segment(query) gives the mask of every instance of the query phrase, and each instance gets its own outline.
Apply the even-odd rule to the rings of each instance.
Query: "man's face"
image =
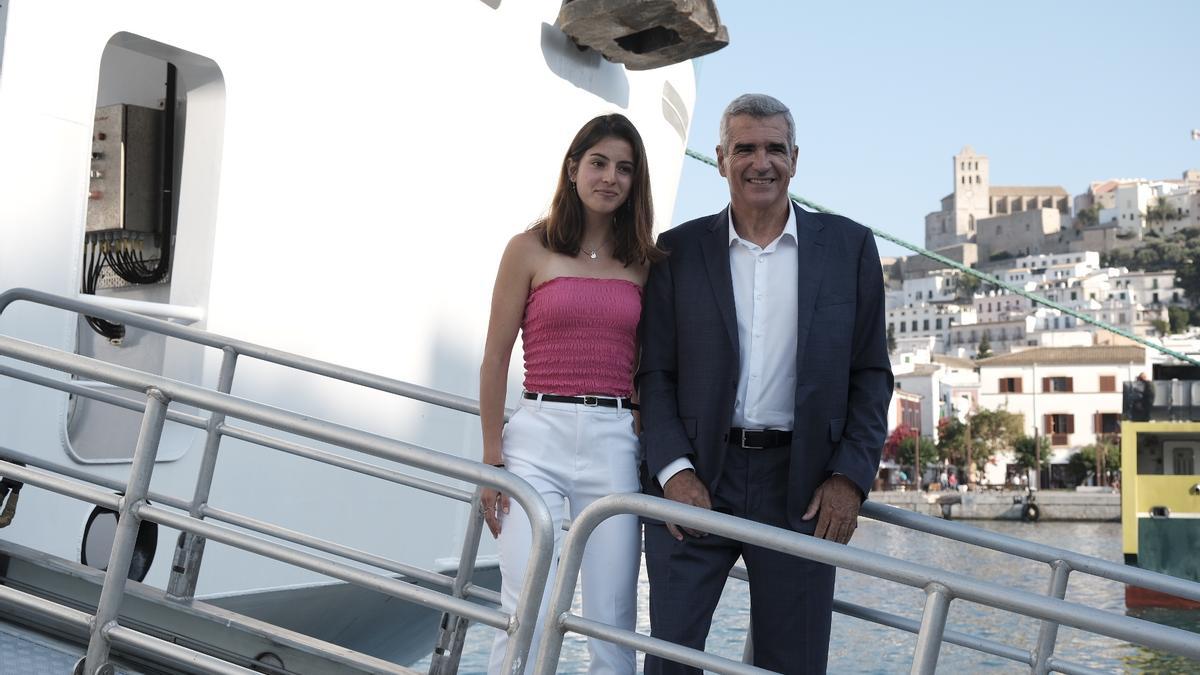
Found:
[[[785,118],[780,115],[760,119],[747,115],[738,115],[729,119],[727,146],[717,148],[719,172],[729,181],[731,200],[735,209],[768,209],[788,202],[788,186],[796,168],[797,148],[791,147]]]

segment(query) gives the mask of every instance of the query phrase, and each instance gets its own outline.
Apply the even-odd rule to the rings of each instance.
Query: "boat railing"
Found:
[[[0,601],[67,622],[90,633],[82,672],[91,675],[107,665],[113,643],[165,657],[178,665],[213,672],[250,672],[187,648],[119,625],[117,620],[139,528],[143,520],[289,564],[440,611],[462,623],[474,621],[510,632],[504,671],[515,672],[525,664],[553,550],[553,524],[543,500],[529,484],[513,474],[491,466],[193,385],[1,335],[0,357],[144,394],[144,400],[119,399],[111,403],[142,412],[141,424],[128,479],[117,494],[55,475],[59,468],[38,469],[0,460],[0,475],[118,512],[118,523],[97,607],[91,615],[0,585]],[[209,505],[206,490],[199,504],[149,492],[162,429],[168,419],[208,429],[217,436],[230,436],[472,504],[474,517],[470,518],[458,576],[454,577],[406,565]],[[496,602],[496,593],[468,583],[481,528],[478,513],[480,489],[471,492],[352,459],[255,430],[234,427],[224,422],[228,416],[263,428],[377,457],[448,478],[502,490],[523,506],[532,527],[531,557],[522,592],[512,614],[472,602],[470,598]],[[396,666],[382,667],[380,660],[288,632],[290,639],[300,639],[309,650],[371,672],[403,671]],[[2,364],[0,375],[105,401],[107,395],[69,380]],[[267,537],[295,543],[451,590],[448,594],[272,541]],[[210,412],[207,418],[169,410],[176,403]],[[222,366],[222,385],[231,383],[230,349]],[[135,318],[107,309],[102,318],[123,321]],[[453,670],[457,664],[433,664],[430,671]],[[206,446],[205,464],[216,463]],[[444,630],[443,639],[462,641]],[[262,537],[238,531],[237,527],[267,536]],[[235,526],[213,524],[205,518]]]
[[[933,673],[944,640],[1030,665],[1033,672],[1094,673],[1091,669],[1053,657],[1053,640],[1040,644],[1033,654],[993,641],[945,630],[951,601],[964,600],[1042,620],[1043,627],[1063,625],[1200,660],[1200,640],[1191,632],[1066,601],[1057,591],[1064,591],[1071,566],[1112,579],[1113,564],[1078,554],[1058,555],[1050,597],[828,541],[776,527],[641,494],[609,495],[588,506],[574,521],[564,540],[547,612],[547,625],[538,648],[535,672],[542,675],[554,674],[566,631],[618,644],[717,673],[745,674],[770,672],[743,663],[574,615],[570,610],[586,542],[596,527],[609,518],[627,513],[664,521],[921,589],[926,593],[926,603],[919,622],[835,600],[835,607],[847,614],[918,634],[911,673]],[[1069,553],[990,533],[968,534],[963,527],[940,529],[919,521],[929,516],[899,517],[894,508],[873,504],[868,510],[870,517],[898,524],[919,524],[921,529],[1001,550],[1014,549],[1036,560],[1052,552]],[[1200,585],[1180,580],[1174,585],[1157,578],[1166,576],[1142,570],[1130,570],[1120,576],[1140,584],[1162,584],[1193,596],[1200,595]],[[1026,547],[1010,546],[1015,540]]]
[[[480,485],[506,488],[497,482],[512,475],[488,466],[269,407],[228,397],[238,356],[247,356],[476,415],[479,405],[473,400],[225,337],[213,333],[82,301],[21,289],[0,294],[0,313],[14,301],[22,300],[94,316],[221,350],[223,358],[216,391],[186,384],[8,338],[0,338],[0,355],[148,393],[145,403],[66,380],[0,364],[0,374],[145,413],[143,431],[155,439],[164,419],[206,430],[209,434],[193,500],[152,493],[143,486],[140,499],[133,490],[135,477],[152,470],[153,458],[140,464],[136,453],[130,483],[94,476],[81,469],[57,466],[33,456],[5,453],[35,468],[27,469],[0,461],[0,473],[126,513],[143,518],[181,529],[199,549],[176,552],[187,569],[198,573],[205,537],[273,557],[285,554],[287,562],[315,563],[296,550],[280,547],[200,521],[207,518],[451,590],[449,598],[465,601],[469,598],[498,603],[498,594],[470,583],[482,522],[477,513],[479,490],[471,492],[368,463],[225,422],[226,415],[283,431],[295,431],[294,423],[304,422],[299,433],[308,438],[357,450]],[[454,577],[407,565],[208,505],[208,485],[215,467],[217,446],[224,435],[427,491],[472,504],[473,513],[463,547],[458,575]],[[835,599],[835,611],[919,635],[913,670],[932,669],[941,641],[964,646],[1031,666],[1033,672],[1085,673],[1091,670],[1052,656],[1059,624],[1076,625],[1053,613],[1027,613],[1043,620],[1036,647],[1032,652],[992,640],[945,629],[943,605],[953,598],[974,599],[957,591],[965,577],[921,567],[922,577],[909,569],[911,583],[927,590],[930,608],[921,622]],[[1051,572],[1047,600],[1064,601],[1070,573],[1074,571],[1200,600],[1200,584],[1019,539],[867,501],[861,515],[886,523],[996,550],[1046,564]],[[530,626],[538,608],[525,605],[516,609],[517,620],[504,625],[481,619],[479,606],[468,612],[456,612],[463,606],[444,607],[443,626],[429,672],[448,673],[456,670],[468,621],[473,620],[512,631],[514,627]],[[612,629],[589,624],[585,619],[559,614],[563,631],[579,626],[601,639],[617,636],[627,644],[723,672],[747,672],[748,666],[700,652],[688,654],[684,648],[636,634],[619,636]],[[1122,639],[1150,646],[1172,647],[1139,639],[1144,634],[1159,635],[1160,626],[1140,621],[1137,635],[1127,633],[1137,620],[1119,616],[1124,622],[1116,627]],[[107,632],[109,639],[148,650],[151,638],[117,626]],[[194,581],[173,575],[170,588],[175,596],[186,600],[194,591]],[[123,493],[124,497],[80,485],[40,472],[39,468]],[[210,412],[207,417],[170,409],[169,403],[178,401]],[[838,546],[781,530],[770,536],[796,537],[819,546]],[[753,524],[738,520],[731,537],[744,539]],[[587,537],[575,520],[567,540]],[[348,579],[375,588],[389,580]],[[17,602],[9,591],[0,586],[0,599]],[[537,569],[531,569],[525,583],[537,582]],[[745,580],[745,569],[736,568],[731,575]],[[557,587],[571,570],[561,567]],[[1010,589],[988,588],[986,592],[1008,594]],[[522,594],[523,601],[541,596],[539,592]],[[61,614],[67,609],[42,607],[44,611]],[[184,516],[163,510],[163,506],[189,513]],[[87,625],[105,625],[82,615]],[[890,570],[899,561],[884,557]],[[934,604],[934,590],[946,589]],[[861,571],[831,558],[833,564]],[[508,489],[525,506],[521,493]],[[1165,640],[1179,639],[1168,629]],[[21,598],[19,603],[31,604],[37,599]],[[437,606],[433,598],[416,599]],[[938,624],[935,635],[926,624]],[[524,499],[540,500],[526,491]],[[893,579],[886,574],[872,574],[878,578]],[[716,532],[711,526],[694,526]],[[849,549],[856,558],[861,550]],[[968,584],[967,590],[983,592]],[[670,508],[685,508],[663,502]],[[673,515],[676,522],[689,523]],[[925,579],[920,585],[912,579]],[[1061,612],[1061,606],[1049,608]]]
[[[215,392],[231,393],[240,357],[250,358],[452,410],[479,415],[478,402],[472,399],[238,339],[127,310],[141,305],[100,301],[97,297],[73,298],[25,288],[15,288],[0,294],[0,316],[15,302],[26,302],[135,327],[150,333],[221,351],[222,357]],[[208,502],[222,438],[231,437],[471,503],[473,509],[479,504],[477,495],[314,448],[267,436],[255,431],[226,423],[223,413],[215,411],[207,417],[169,409],[166,419],[205,431],[205,443],[193,497],[185,506],[179,500],[156,495],[156,501],[185,510],[195,519],[213,518],[262,533],[262,523],[212,507]],[[203,561],[205,539],[201,533],[187,532],[180,542],[167,590],[170,595],[182,599],[193,598]],[[289,531],[283,533],[287,541],[444,586],[444,575],[397,565],[363,553]],[[496,592],[470,584],[483,519],[471,518],[469,523],[459,568],[449,591],[458,598],[472,596],[498,604],[500,598]],[[22,379],[137,412],[145,410],[145,403],[75,382],[67,382],[25,373]],[[447,614],[443,619],[432,672],[454,671],[460,650],[450,648],[453,643],[461,645],[468,623],[461,617]],[[0,375],[12,374],[12,369],[0,364]],[[27,463],[38,460],[25,456]]]

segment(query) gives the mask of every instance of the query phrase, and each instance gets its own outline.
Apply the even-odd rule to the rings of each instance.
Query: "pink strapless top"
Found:
[[[522,326],[525,369],[524,389],[531,392],[576,396],[588,394],[628,397],[631,393],[637,329],[641,313],[641,286],[626,280],[577,277],[557,277],[539,285],[529,293]]]

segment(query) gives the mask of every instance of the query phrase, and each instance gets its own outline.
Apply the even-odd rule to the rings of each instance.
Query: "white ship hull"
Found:
[[[494,271],[506,241],[546,210],[566,144],[584,120],[607,111],[627,113],[646,139],[660,229],[670,223],[696,82],[690,63],[634,73],[578,48],[553,26],[560,3],[463,0],[399,3],[86,2],[15,0],[0,5],[0,290],[24,286],[71,297],[80,291],[95,109],[115,102],[157,106],[155,88],[138,86],[132,74],[162,58],[176,64],[181,105],[175,260],[168,283],[98,291],[100,297],[159,303],[158,311],[212,332],[467,396],[475,396]],[[210,504],[427,569],[455,569],[469,514],[465,505],[233,440],[223,440]],[[480,456],[476,418],[247,360],[239,363],[233,394],[464,457]],[[111,479],[126,479],[136,417],[98,404],[70,403],[66,394],[0,377],[0,447]],[[18,303],[0,315],[0,333],[214,387],[221,353],[132,331],[118,348],[101,339],[71,314]],[[328,583],[312,573],[211,544],[205,553],[197,597],[278,597],[278,591]],[[77,561],[90,505],[29,488],[4,540]],[[203,431],[168,423],[151,490],[190,500],[204,442]],[[167,582],[176,533],[164,530],[145,583],[162,588]],[[509,394],[519,391],[519,352]]]

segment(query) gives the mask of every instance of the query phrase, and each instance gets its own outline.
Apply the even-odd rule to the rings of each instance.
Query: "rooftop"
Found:
[[[929,376],[941,370],[939,365],[919,363],[913,365],[913,370],[909,372],[901,372],[895,373],[894,377],[898,379],[913,376]]]
[[[993,197],[1016,196],[1041,195],[1068,196],[1067,192],[1062,186],[991,186],[989,189],[989,195]]]
[[[972,359],[945,355],[935,354],[931,357],[934,363],[941,364],[953,368],[965,369],[970,370],[975,369],[976,363]]]
[[[1094,346],[1092,347],[1038,347],[979,360],[979,367],[1039,365],[1068,365],[1145,363],[1144,347],[1138,346]]]

